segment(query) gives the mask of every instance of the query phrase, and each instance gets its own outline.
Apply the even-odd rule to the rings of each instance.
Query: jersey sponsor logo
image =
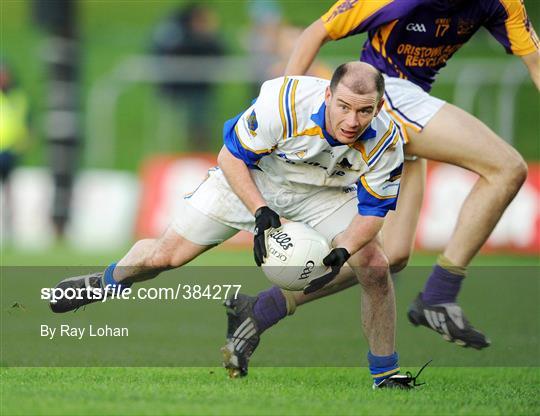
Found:
[[[249,131],[250,134],[255,137],[257,135],[256,131],[258,127],[258,122],[256,116],[255,110],[254,109],[250,115],[249,115],[247,119],[247,123]]]
[[[421,32],[427,32],[425,25],[422,23],[408,23],[406,27],[407,32],[408,31]]]
[[[426,47],[409,44],[399,44],[396,50],[399,55],[404,55],[405,59],[405,65],[409,67],[439,67],[445,64],[448,59],[464,44],[459,42],[459,44],[449,45],[443,45],[435,47]]]
[[[298,158],[303,159],[306,154],[306,150],[300,150],[302,151],[295,152],[295,154]]]
[[[359,0],[343,0],[334,10],[332,14],[326,19],[325,23],[329,22],[341,14],[346,12],[354,7]]]

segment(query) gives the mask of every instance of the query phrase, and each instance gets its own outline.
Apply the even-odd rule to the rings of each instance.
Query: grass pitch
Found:
[[[537,415],[539,402],[537,389],[540,379],[539,369],[517,368],[429,368],[422,375],[427,384],[414,391],[371,391],[368,372],[362,368],[259,368],[252,371],[248,378],[239,380],[227,380],[224,370],[219,368],[34,368],[11,368],[2,370],[2,414],[53,414],[57,415],[102,414],[127,414],[148,415],[159,414],[220,415],[326,415],[330,414],[345,415],[371,414],[418,415],[450,414],[455,415]]]
[[[176,305],[153,304],[92,305],[79,313],[59,318],[68,322],[93,318],[98,320],[99,314],[122,314],[139,321],[152,311],[151,328],[160,340],[148,336],[137,338],[136,326],[132,335],[122,344],[110,344],[111,353],[116,354],[115,345],[126,353],[157,354],[159,349],[173,364],[177,356],[194,357],[204,355],[199,367],[118,367],[71,368],[65,367],[17,367],[5,348],[2,353],[0,414],[149,414],[290,415],[415,414],[526,415],[539,414],[540,363],[538,336],[540,332],[538,303],[539,278],[526,279],[518,276],[520,267],[538,269],[538,258],[498,256],[482,256],[476,262],[478,275],[484,266],[506,267],[509,271],[500,276],[489,275],[469,282],[462,296],[467,311],[493,337],[494,345],[482,352],[462,349],[442,341],[440,337],[424,329],[413,328],[407,323],[403,312],[424,277],[420,275],[415,284],[406,274],[396,282],[398,302],[398,350],[402,357],[402,368],[414,372],[426,359],[435,358],[419,379],[428,383],[411,392],[391,391],[372,391],[369,371],[363,367],[367,349],[359,330],[357,294],[354,290],[308,305],[295,316],[265,334],[253,361],[249,377],[241,380],[229,380],[224,369],[217,367],[225,323],[222,307],[217,303],[199,303]],[[92,256],[82,255],[59,248],[47,254],[30,256],[12,252],[3,252],[2,265],[59,265],[67,261],[68,265],[102,265],[118,257],[120,253]],[[6,303],[2,304],[2,346],[8,345],[6,339],[16,333],[21,351],[36,355],[40,345],[21,330],[25,325],[33,327],[39,320],[52,319],[37,303],[24,312],[6,313]],[[218,251],[207,253],[195,262],[195,266],[222,265],[232,266],[252,264],[252,253],[244,251]],[[59,356],[66,353],[80,353],[81,341],[65,342],[47,350]],[[183,323],[183,329],[197,338],[189,340],[178,332],[171,342],[166,320]],[[414,266],[424,266],[432,263],[434,256],[415,256]],[[301,367],[273,367],[301,362],[302,357],[308,357]],[[413,266],[411,275],[426,270]],[[505,329],[505,325],[516,329],[509,336]],[[10,291],[10,285],[3,284],[4,295]],[[264,288],[267,283],[257,277],[260,285]],[[330,366],[342,359],[341,367]],[[250,286],[249,293],[259,289]],[[169,313],[177,307],[176,315]]]

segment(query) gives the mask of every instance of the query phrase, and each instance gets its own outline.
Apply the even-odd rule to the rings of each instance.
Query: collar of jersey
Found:
[[[344,146],[344,145],[332,137],[325,128],[325,115],[326,105],[324,101],[323,102],[317,113],[311,114],[311,120],[313,121],[320,127],[324,137],[330,146],[334,147],[339,146]],[[357,140],[365,140],[374,138],[376,136],[376,132],[370,125],[359,137]]]

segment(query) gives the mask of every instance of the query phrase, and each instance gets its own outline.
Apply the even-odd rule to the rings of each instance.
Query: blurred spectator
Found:
[[[224,54],[224,48],[218,31],[219,21],[214,11],[204,6],[193,3],[182,8],[166,18],[157,25],[152,40],[152,51],[155,55],[173,57],[220,56]],[[179,130],[180,134],[184,131],[188,139],[187,147],[193,150],[209,150],[210,146],[211,132],[209,128],[213,112],[213,85],[205,82],[172,82],[168,81],[159,85],[159,91],[169,104],[168,117],[177,121],[171,124],[177,129],[178,123],[178,112],[183,110],[185,117],[184,128]],[[171,125],[165,117],[160,121]],[[179,137],[178,130],[174,136]],[[163,133],[163,124],[160,132]]]
[[[5,61],[0,61],[0,180],[2,195],[1,205],[2,219],[2,240],[8,234],[11,216],[10,202],[11,204],[9,181],[11,173],[16,166],[24,149],[29,136],[29,121],[28,102],[27,97],[23,90],[17,85],[12,72],[8,65]]]

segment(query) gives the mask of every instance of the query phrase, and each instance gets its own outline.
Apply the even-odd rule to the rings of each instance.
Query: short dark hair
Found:
[[[343,63],[334,72],[330,82],[330,88],[333,93],[338,85],[346,76],[350,70],[350,67],[349,63]],[[358,79],[352,78],[345,84],[356,94],[364,94],[372,91],[372,85],[367,85],[364,79]],[[373,67],[373,82],[379,98],[384,95],[385,85],[384,77],[380,71]]]

